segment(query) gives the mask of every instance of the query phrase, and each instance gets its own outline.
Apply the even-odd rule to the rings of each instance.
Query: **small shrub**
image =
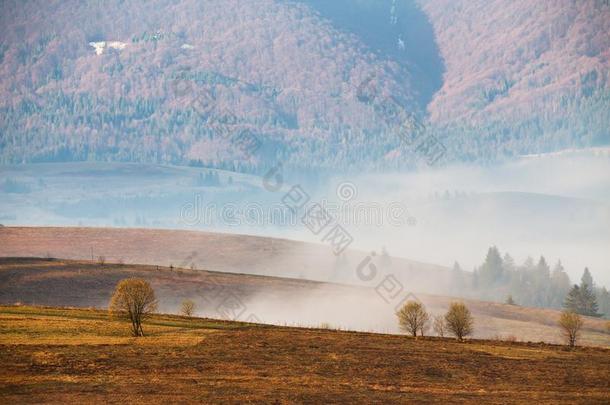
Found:
[[[429,316],[422,304],[416,301],[408,301],[397,313],[399,324],[401,329],[416,338],[418,331],[423,335],[429,320]]]
[[[449,310],[445,316],[445,321],[448,329],[458,340],[462,341],[464,337],[471,335],[473,333],[474,325],[474,320],[469,310],[465,304],[461,303],[451,303]]]
[[[440,337],[444,337],[445,335],[446,329],[446,325],[445,321],[444,316],[440,315],[435,315],[433,321],[433,328],[436,335]]]
[[[123,279],[118,283],[110,302],[109,309],[111,316],[128,319],[131,323],[133,336],[137,337],[144,336],[142,325],[142,321],[151,314],[155,312],[157,307],[157,302],[154,291],[148,282],[144,280],[135,278]]]
[[[188,317],[192,317],[194,313],[195,309],[195,303],[191,300],[185,300],[182,302],[181,309],[181,314]]]
[[[574,348],[575,347],[583,325],[583,321],[581,317],[576,313],[569,310],[565,310],[561,315],[559,322],[562,332],[567,343],[570,348]]]

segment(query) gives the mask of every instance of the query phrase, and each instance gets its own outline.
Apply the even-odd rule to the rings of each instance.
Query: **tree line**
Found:
[[[453,302],[445,315],[437,315],[433,317],[432,327],[438,336],[444,337],[446,332],[453,334],[457,339],[461,341],[466,337],[472,334],[474,330],[474,319],[466,305],[460,302]],[[408,301],[397,313],[398,321],[401,329],[413,337],[424,336],[430,327],[431,317],[426,310],[424,305],[417,301]]]
[[[451,303],[446,314],[436,315],[431,318],[424,305],[418,301],[408,301],[396,314],[398,318],[399,325],[402,331],[415,338],[419,335],[423,338],[429,329],[432,320],[432,328],[438,337],[444,338],[446,333],[453,335],[459,341],[463,341],[465,337],[469,336],[473,334],[475,321],[468,307],[463,302],[455,302]],[[557,324],[566,343],[569,347],[574,348],[576,345],[584,325],[584,321],[578,313],[571,309],[566,309],[561,314]]]
[[[512,304],[535,307],[572,310],[581,315],[610,318],[610,294],[606,287],[596,285],[588,268],[585,268],[579,284],[573,283],[559,260],[552,268],[542,255],[536,263],[532,258],[527,258],[522,265],[517,265],[511,255],[507,253],[502,256],[498,248],[492,245],[488,251],[483,263],[471,273],[464,271],[456,261],[454,265],[451,277],[450,288],[456,295],[463,295],[474,298],[493,301],[502,301]]]

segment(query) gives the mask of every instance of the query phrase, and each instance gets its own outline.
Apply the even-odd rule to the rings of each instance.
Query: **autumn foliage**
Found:
[[[112,316],[124,318],[130,321],[133,336],[137,337],[144,336],[142,325],[142,321],[157,310],[157,302],[154,291],[148,282],[144,280],[135,278],[129,278],[119,282],[111,299],[109,309]]]

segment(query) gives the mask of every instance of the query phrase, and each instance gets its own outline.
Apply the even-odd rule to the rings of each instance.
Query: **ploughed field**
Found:
[[[215,403],[409,403],[415,401],[436,402],[535,403],[607,403],[610,399],[610,350],[602,348],[578,348],[572,351],[560,346],[475,340],[462,343],[449,339],[424,338],[318,329],[289,328],[166,315],[156,315],[144,323],[145,338],[129,338],[129,324],[109,318],[103,310],[16,306],[1,306],[0,311],[0,399],[2,403],[67,402],[90,403],[94,401],[159,403],[171,401]]]

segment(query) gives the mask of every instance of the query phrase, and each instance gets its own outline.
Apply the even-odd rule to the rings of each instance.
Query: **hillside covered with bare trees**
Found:
[[[4,163],[87,160],[198,164],[242,171],[259,171],[279,160],[319,167],[414,166],[417,156],[403,147],[390,118],[397,113],[372,106],[357,95],[363,83],[373,82],[372,92],[378,100],[392,100],[391,105],[417,121],[446,146],[446,160],[488,160],[505,156],[608,143],[609,94],[608,75],[610,5],[602,1],[515,1],[508,7],[498,7],[499,1],[333,1],[154,0],[145,3],[116,1],[61,2],[57,1],[4,2],[0,22],[0,161]],[[234,134],[245,133],[260,143],[254,152],[235,144]]]

